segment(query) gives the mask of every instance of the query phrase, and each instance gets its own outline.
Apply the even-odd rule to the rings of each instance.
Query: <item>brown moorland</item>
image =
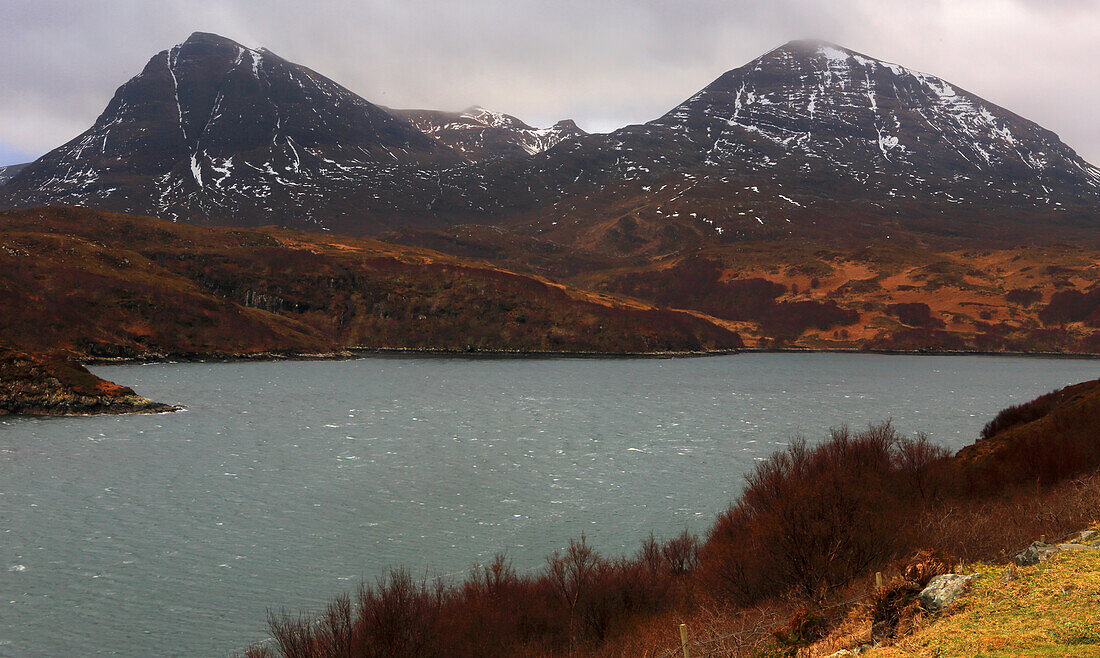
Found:
[[[76,362],[99,358],[157,359],[232,358],[346,354],[346,348],[576,353],[699,352],[742,348],[738,334],[705,318],[607,294],[579,290],[535,276],[516,274],[487,264],[465,261],[428,250],[363,239],[310,234],[272,227],[256,229],[210,228],[78,208],[46,208],[0,212],[0,340],[56,365],[91,377]],[[29,392],[20,380],[33,374],[14,371],[15,360],[3,372],[0,382],[7,393]],[[29,414],[45,408],[34,399],[19,407],[14,397],[12,405]],[[81,402],[69,411],[82,414],[101,408]],[[49,408],[63,413],[64,403]]]
[[[1096,353],[1100,348],[1100,252],[1086,247],[1066,245],[972,249],[879,243],[847,248],[798,241],[782,243],[754,243],[710,248],[685,256],[675,256],[641,265],[591,271],[567,279],[573,285],[630,296],[671,307],[703,312],[741,334],[747,347],[766,348],[942,351]]]
[[[578,290],[540,278],[512,273],[489,265],[463,261],[434,252],[363,239],[310,234],[276,228],[249,229],[211,228],[83,209],[53,208],[0,213],[0,296],[4,338],[33,351],[65,350],[78,357],[127,357],[136,358],[329,353],[350,347],[423,349],[582,352],[648,352],[724,350],[742,346],[737,334],[693,315],[607,295]]]

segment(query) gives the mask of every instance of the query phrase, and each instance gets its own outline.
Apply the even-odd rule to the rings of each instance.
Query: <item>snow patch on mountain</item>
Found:
[[[408,121],[415,127],[464,155],[471,161],[536,154],[544,152],[562,142],[585,134],[570,120],[561,121],[548,128],[534,128],[516,117],[477,106],[455,113],[427,110],[389,110],[396,116]]]

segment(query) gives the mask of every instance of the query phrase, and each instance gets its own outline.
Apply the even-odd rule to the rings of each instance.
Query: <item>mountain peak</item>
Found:
[[[881,61],[875,58],[866,56],[844,46],[829,41],[818,39],[801,39],[790,41],[766,53],[750,63],[757,66],[761,61],[779,59],[792,64],[809,60],[822,60],[837,62],[845,62],[853,58],[862,64]]]
[[[820,39],[799,39],[789,41],[772,51],[805,52],[814,52],[826,48],[850,52],[847,48],[835,43]]]
[[[833,43],[817,40],[790,41],[741,67],[728,72],[651,125],[664,127],[695,142],[706,154],[706,165],[724,167],[752,162],[763,168],[785,160],[805,170],[819,163],[846,174],[861,185],[876,179],[887,189],[908,186],[920,193],[960,204],[960,199],[1011,198],[1018,202],[1053,205],[1052,190],[1060,190],[1069,198],[1096,198],[1100,188],[1100,175],[1049,131],[940,78],[858,53]],[[984,189],[967,182],[985,179]]]
[[[214,33],[196,31],[189,35],[187,39],[180,45],[206,45],[227,46],[244,47],[237,42],[233,40]]]

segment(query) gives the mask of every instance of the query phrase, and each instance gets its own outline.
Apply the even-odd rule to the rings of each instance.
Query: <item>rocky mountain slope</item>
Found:
[[[798,169],[808,176],[825,168],[866,189],[863,197],[919,195],[959,203],[995,202],[1008,198],[1015,204],[1047,205],[1078,199],[1100,201],[1100,171],[1080,158],[1053,133],[941,79],[822,42],[796,40],[722,76],[664,116],[648,124],[650,129],[691,141],[706,167],[730,168],[747,164],[756,168]]]
[[[499,212],[517,233],[590,248],[603,253],[658,254],[697,245],[735,240],[801,237],[856,240],[913,234],[986,240],[1004,237],[1005,231],[1035,235],[1037,224],[1054,233],[1065,227],[1097,227],[1100,173],[1048,130],[938,78],[825,43],[790,42],[726,74],[660,118],[603,135],[581,137],[528,160],[501,163],[476,173],[497,183],[473,202],[489,208],[496,199],[508,199]],[[451,181],[448,187],[468,195],[479,186]],[[473,170],[455,170],[455,178],[472,176]]]
[[[543,152],[564,141],[587,134],[571,120],[562,120],[548,128],[540,129],[531,127],[516,117],[474,106],[461,112],[447,112],[432,110],[389,110],[390,113],[409,122],[418,129],[442,142],[473,162],[497,158],[526,156]]]
[[[0,186],[1,186],[16,175],[20,171],[27,166],[27,162],[23,164],[20,164],[4,166],[0,166]]]

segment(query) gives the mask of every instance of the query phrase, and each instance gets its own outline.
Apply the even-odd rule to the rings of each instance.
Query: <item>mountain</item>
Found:
[[[497,200],[505,224],[520,234],[590,248],[602,253],[658,254],[699,244],[756,238],[769,239],[800,237],[859,240],[912,233],[988,239],[1034,234],[1036,223],[1048,228],[1097,226],[1100,197],[1100,172],[1047,130],[943,80],[827,43],[795,40],[725,74],[658,119],[605,134],[583,136],[528,159],[448,172],[443,179],[447,189],[474,195],[473,203],[487,207]]]
[[[471,161],[478,161],[496,158],[527,156],[543,152],[563,141],[587,134],[571,120],[562,120],[550,127],[542,129],[534,128],[513,116],[474,106],[461,112],[447,112],[432,110],[388,110],[393,114],[407,121],[423,132],[434,137]]]
[[[661,256],[713,245],[760,239],[815,239],[848,244],[891,239],[1024,243],[1036,240],[1095,240],[1100,206],[1100,171],[1082,159],[1054,133],[943,80],[824,42],[792,41],[724,74],[658,119],[605,134],[584,134],[569,121],[541,131],[509,116],[475,108],[459,114],[410,109],[388,112],[306,68],[214,35],[197,33],[182,44],[154,56],[142,73],[121,87],[93,128],[19,172],[0,188],[0,207],[66,204],[134,212],[193,222],[246,225],[281,224],[305,229],[376,235],[385,230],[419,245],[459,244],[470,255],[506,247],[508,267],[536,258],[554,266],[552,253],[568,254],[572,263]],[[492,226],[492,231],[469,231],[469,225]]]
[[[702,155],[702,165],[721,168],[740,166],[795,168],[808,173],[822,167],[860,185],[896,195],[921,194],[956,202],[1009,199],[1013,202],[1044,205],[1081,199],[1100,201],[1100,170],[1088,164],[1051,132],[943,80],[823,42],[794,41],[724,75],[649,126],[688,139]]]
[[[408,124],[310,69],[285,60],[264,49],[254,50],[214,34],[194,33],[184,43],[154,55],[141,73],[123,85],[91,128],[23,169],[2,189],[5,205],[17,207],[40,205],[82,205],[199,222],[253,224],[285,223],[309,226],[316,230],[335,225],[354,208],[369,209],[382,205],[391,212],[409,186],[416,186],[422,167],[462,163],[462,157]],[[377,190],[396,203],[379,202]]]

